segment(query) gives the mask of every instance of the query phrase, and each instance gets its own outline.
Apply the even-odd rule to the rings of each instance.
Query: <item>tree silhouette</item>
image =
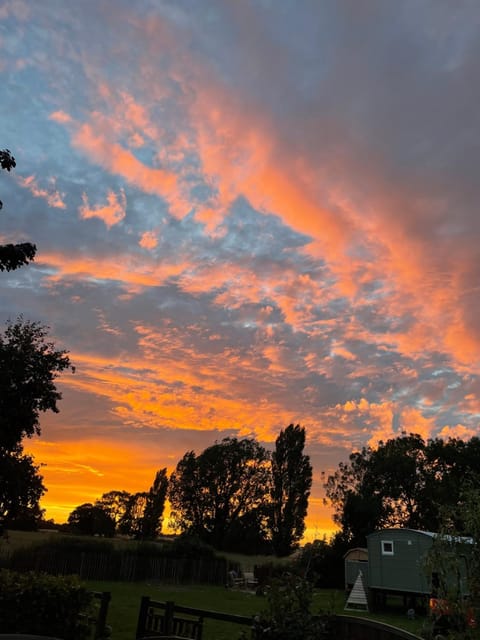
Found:
[[[108,537],[113,537],[115,530],[115,522],[111,516],[104,510],[100,506],[89,503],[85,503],[75,508],[70,514],[68,518],[68,524],[72,531],[78,533],[86,535],[102,535]]]
[[[304,454],[305,438],[305,429],[297,425],[290,424],[286,429],[281,431],[276,441],[275,449],[272,455],[272,478],[270,526],[274,551],[279,556],[287,556],[297,547],[303,535],[305,528],[305,520],[312,481],[312,468],[309,457]]]
[[[16,269],[33,261],[36,253],[36,246],[30,242],[25,243],[0,245],[0,271],[11,271]],[[8,149],[0,150],[0,167],[9,172],[16,167],[16,161]],[[0,210],[3,206],[3,203],[0,199]]]
[[[226,539],[234,524],[246,514],[262,505],[268,492],[270,477],[268,454],[254,439],[226,438],[206,449],[197,457],[193,451],[187,452],[179,462],[174,473],[170,476],[169,497],[172,509],[172,520],[178,528],[185,532],[198,535],[203,541],[219,549],[223,548]]]
[[[148,493],[144,512],[141,524],[141,538],[154,539],[161,532],[163,515],[168,485],[167,469],[163,468],[156,473],[153,484]]]
[[[66,369],[74,369],[65,350],[57,350],[54,344],[46,340],[48,328],[36,322],[24,321],[21,317],[14,323],[8,321],[6,330],[0,336],[0,451],[15,451],[24,437],[30,437],[35,434],[40,435],[40,412],[51,411],[58,413],[57,402],[62,397],[55,385],[55,380],[58,374]]]
[[[21,520],[35,522],[41,518],[39,500],[45,491],[41,476],[31,457],[23,454],[22,442],[24,438],[40,433],[39,413],[50,410],[58,413],[57,402],[61,397],[55,386],[55,379],[58,373],[70,367],[70,362],[66,352],[57,350],[54,345],[46,340],[47,329],[39,324],[32,322],[24,322],[21,317],[16,323],[9,322],[5,331],[0,334],[0,524],[12,524]]]
[[[467,479],[478,483],[480,479],[480,439],[475,437],[465,442],[458,439],[443,440],[438,438],[426,441],[418,434],[404,434],[399,437],[380,442],[377,448],[365,447],[360,451],[351,454],[347,463],[340,463],[336,472],[329,476],[324,487],[334,510],[334,520],[341,528],[344,541],[353,546],[365,546],[365,536],[374,530],[385,527],[399,527],[437,531],[441,524],[440,514],[442,507],[457,504],[464,484]],[[460,532],[466,525],[458,521],[457,526]]]
[[[10,526],[17,526],[21,523],[23,528],[36,528],[38,522],[41,518],[42,512],[39,506],[39,501],[46,490],[43,484],[42,477],[38,474],[39,467],[35,465],[32,456],[24,455],[20,446],[16,450],[7,452],[0,452],[0,523],[6,523]]]

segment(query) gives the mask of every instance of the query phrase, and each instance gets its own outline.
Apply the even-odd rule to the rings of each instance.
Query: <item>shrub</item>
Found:
[[[215,557],[215,550],[209,545],[203,541],[198,536],[189,534],[181,534],[172,542],[168,548],[168,554],[173,557],[188,558],[195,558],[202,557],[211,558]]]
[[[69,536],[63,536],[55,537],[51,536],[40,545],[36,546],[37,551],[43,549],[50,551],[57,551],[68,552],[72,551],[76,553],[87,552],[110,554],[116,550],[113,541],[95,537]]]
[[[43,574],[27,573],[18,573],[6,570],[0,570],[0,617],[3,633],[17,633],[47,635],[59,637],[65,640],[84,640],[90,634],[88,618],[93,608],[93,596],[72,577],[56,577]]]
[[[273,580],[267,593],[268,605],[266,610],[259,615],[255,621],[255,637],[259,640],[315,640],[318,636],[318,625],[311,613],[312,595],[312,585],[307,581],[292,574],[285,574],[282,578]]]
[[[282,560],[281,562],[265,562],[260,564],[256,564],[254,569],[255,577],[257,578],[259,585],[265,585],[275,580],[281,579],[286,573],[286,572],[291,573],[299,574],[299,572],[291,561]]]

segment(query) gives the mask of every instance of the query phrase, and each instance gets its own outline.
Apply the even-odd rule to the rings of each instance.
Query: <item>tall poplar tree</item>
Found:
[[[142,537],[152,539],[161,533],[164,508],[168,486],[167,469],[164,468],[156,472],[154,482],[147,495],[146,503],[141,526],[141,533]]]
[[[305,520],[312,481],[312,468],[309,456],[304,454],[305,438],[305,429],[297,425],[290,424],[286,429],[281,431],[276,441],[271,463],[272,476],[270,527],[273,547],[277,556],[285,556],[290,554],[298,545],[305,531]]]

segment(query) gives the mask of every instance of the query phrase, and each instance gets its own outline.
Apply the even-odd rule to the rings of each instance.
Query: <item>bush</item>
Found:
[[[254,568],[254,574],[258,581],[259,585],[265,585],[270,583],[275,580],[279,580],[287,573],[301,575],[301,572],[297,570],[297,567],[290,561],[285,559],[281,562],[265,562],[261,564],[256,564]]]
[[[60,536],[58,537],[50,536],[42,544],[35,547],[38,550],[44,549],[49,551],[76,552],[74,553],[88,552],[110,554],[116,550],[113,541],[94,537],[70,536]]]
[[[347,548],[342,546],[337,539],[333,539],[329,544],[325,539],[321,540],[317,539],[311,543],[307,543],[295,556],[294,563],[297,572],[307,577],[314,583],[315,587],[324,588],[344,588],[344,561],[343,557]]]
[[[214,558],[216,554],[214,549],[209,545],[203,541],[198,536],[189,534],[181,534],[166,549],[169,556],[183,558],[196,558],[201,557],[210,558]]]
[[[311,612],[312,596],[312,585],[307,581],[292,574],[285,573],[282,578],[272,580],[267,595],[268,605],[266,610],[255,618],[254,637],[258,640],[315,640],[319,636],[318,624]]]
[[[77,579],[70,577],[57,577],[30,572],[22,574],[6,570],[0,570],[0,617],[3,633],[16,633],[48,635],[70,640],[84,640],[90,634],[88,619],[93,610],[93,595],[80,585]]]

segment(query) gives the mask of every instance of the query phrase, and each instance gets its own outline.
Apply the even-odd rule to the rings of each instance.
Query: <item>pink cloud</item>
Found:
[[[55,122],[63,124],[70,123],[73,121],[70,115],[63,111],[59,110],[50,114],[49,119]]]
[[[193,208],[196,219],[204,224],[207,233],[215,234],[236,197],[245,196],[257,210],[278,215],[288,225],[312,238],[309,252],[327,262],[333,278],[329,289],[349,298],[352,308],[368,303],[361,291],[377,281],[388,282],[381,293],[381,304],[392,321],[409,316],[408,331],[397,330],[379,336],[362,327],[362,336],[373,341],[386,341],[405,356],[418,357],[426,350],[446,351],[461,364],[468,364],[480,350],[480,335],[466,290],[475,277],[474,252],[459,253],[446,241],[422,234],[420,222],[434,205],[384,173],[381,154],[373,148],[367,156],[360,145],[346,135],[328,157],[314,154],[315,139],[321,149],[322,120],[308,125],[311,136],[310,147],[292,146],[271,116],[256,102],[250,102],[215,76],[213,70],[199,59],[192,59],[183,45],[184,39],[169,22],[155,19],[154,23],[140,20],[135,25],[144,40],[147,53],[139,67],[138,84],[142,98],[110,88],[104,81],[98,84],[98,94],[108,107],[109,117],[92,110],[87,123],[76,125],[72,142],[94,161],[140,189],[166,199],[173,215],[180,219]],[[201,168],[199,177],[215,191],[208,202],[198,203],[189,196],[180,165],[187,153],[193,152],[198,156]],[[172,97],[172,77],[178,86],[175,137],[154,124],[150,107],[158,102],[167,104]],[[138,148],[146,138],[155,142],[163,169],[145,166],[119,140]],[[283,305],[290,323],[303,322],[308,314],[299,315],[294,299],[286,297]],[[168,73],[156,73],[151,61],[168,52]],[[57,112],[50,117],[63,124],[73,124],[65,112]]]

